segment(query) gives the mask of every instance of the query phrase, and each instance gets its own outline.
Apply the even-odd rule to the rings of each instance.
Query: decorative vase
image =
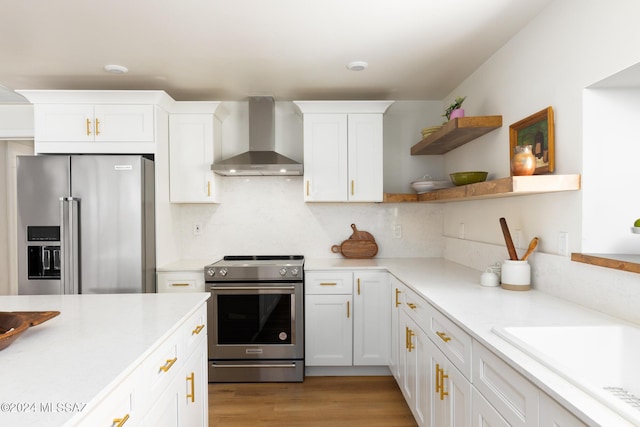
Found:
[[[515,146],[514,151],[514,155],[511,160],[511,173],[515,176],[526,176],[534,174],[536,167],[536,161],[532,151],[532,145],[525,145],[523,146]]]
[[[465,116],[465,112],[464,109],[458,108],[460,109],[454,109],[450,114],[450,120],[451,120],[455,118],[460,118]]]

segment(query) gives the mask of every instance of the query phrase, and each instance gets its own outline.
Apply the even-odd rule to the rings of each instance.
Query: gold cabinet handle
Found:
[[[121,427],[126,423],[130,416],[129,414],[125,414],[125,416],[121,418],[119,418],[113,419],[113,423],[115,426],[113,427]]]
[[[415,347],[413,344],[412,339],[415,335],[415,334],[409,327],[408,332],[408,343],[407,341],[408,347],[408,352],[411,352]]]
[[[192,373],[190,375],[186,377],[186,381],[191,384],[190,385],[190,393],[187,394],[187,399],[191,399],[191,402],[195,402],[195,383],[194,372],[190,372]]]
[[[409,350],[409,334],[410,328],[409,330],[408,326],[405,326],[405,349]]]
[[[437,335],[445,342],[447,342],[451,340],[451,337],[447,336],[445,332],[442,332],[436,331],[436,335]]]
[[[354,180],[351,180],[351,195],[353,196],[355,192],[355,184]]]
[[[91,121],[88,117],[86,120],[86,132],[87,136],[90,136],[91,134]]]
[[[350,301],[347,301],[347,318],[350,318]]]
[[[322,282],[321,281],[320,286],[337,286],[337,283],[335,282]]]
[[[440,368],[440,364],[436,364],[436,385],[435,383],[436,393],[440,393],[440,400],[444,400],[444,396],[447,396],[448,394],[449,393],[444,390],[444,380],[448,378],[448,375],[445,374],[443,368]]]
[[[209,180],[207,183],[207,197],[211,197],[211,183]]]
[[[192,335],[198,335],[205,327],[205,325],[203,323],[202,325],[198,325],[192,332]]]
[[[177,360],[177,357],[172,358],[174,359],[167,359],[166,363],[162,366],[161,365],[160,370],[164,372],[168,372],[169,370],[174,364]]]
[[[357,294],[359,295],[361,294],[360,289],[360,284],[361,282],[359,277],[357,280]]]
[[[417,308],[417,306],[415,304],[411,303],[407,303],[408,306],[413,310]]]
[[[399,295],[401,292],[397,287],[395,290],[395,307],[398,307],[400,305],[399,296]]]
[[[171,286],[176,287],[186,287],[190,285],[187,283],[172,283]]]
[[[100,134],[99,128],[100,122],[98,118],[96,118],[95,121],[95,134],[96,136]]]
[[[306,196],[309,196],[310,192],[310,181],[308,180],[306,180]]]

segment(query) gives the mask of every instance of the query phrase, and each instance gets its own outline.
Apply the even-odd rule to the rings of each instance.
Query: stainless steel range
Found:
[[[303,318],[304,256],[226,256],[221,260],[206,266],[204,270],[205,280],[211,292],[209,315],[209,382],[299,382],[304,380],[304,329]]]

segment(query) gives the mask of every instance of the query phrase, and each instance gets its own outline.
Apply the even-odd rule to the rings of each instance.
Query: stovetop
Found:
[[[222,259],[204,267],[205,281],[209,282],[224,281],[253,281],[286,280],[291,281],[296,280],[301,281],[303,276],[304,257],[300,255],[275,255],[271,256],[263,255],[255,256],[226,256]]]

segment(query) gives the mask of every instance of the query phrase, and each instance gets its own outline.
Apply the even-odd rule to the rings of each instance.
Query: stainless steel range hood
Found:
[[[226,176],[287,175],[302,175],[303,165],[287,157],[275,152],[275,105],[273,97],[249,97],[249,151],[243,153],[213,164],[210,168],[217,174]]]

